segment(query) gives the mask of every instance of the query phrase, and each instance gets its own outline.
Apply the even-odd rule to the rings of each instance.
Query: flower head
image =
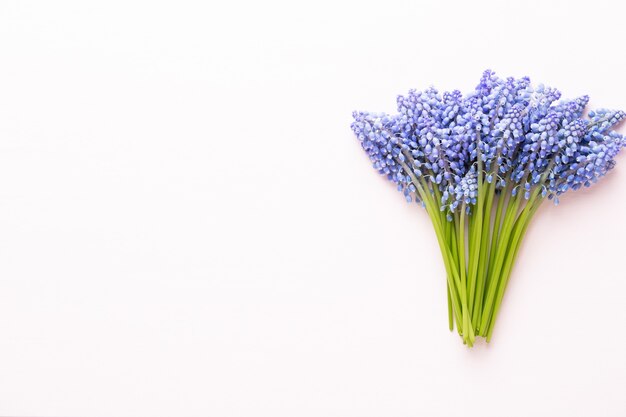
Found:
[[[372,162],[375,169],[395,183],[409,201],[423,199],[418,187],[421,182],[425,192],[438,194],[443,209],[452,212],[463,204],[469,207],[475,205],[480,183],[494,184],[497,189],[509,188],[514,195],[521,186],[528,198],[533,187],[540,187],[542,196],[553,198],[569,190],[591,185],[608,172],[615,164],[614,158],[625,143],[623,136],[612,130],[626,115],[623,111],[600,109],[583,116],[590,97],[582,96],[572,100],[560,100],[561,91],[541,84],[533,88],[528,77],[501,79],[492,70],[486,70],[474,90],[465,95],[457,90],[440,93],[434,86],[422,91],[412,90],[397,98],[398,113],[392,116],[380,113],[355,112],[352,128]]]

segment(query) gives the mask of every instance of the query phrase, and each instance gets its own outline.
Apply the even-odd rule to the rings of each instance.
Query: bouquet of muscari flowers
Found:
[[[464,96],[457,90],[441,94],[433,87],[423,91],[412,90],[397,99],[398,114],[355,112],[351,127],[378,172],[396,184],[408,202],[415,201],[425,208],[432,221],[445,266],[450,330],[456,327],[465,344],[472,346],[477,335],[490,340],[509,277],[527,227],[540,206],[547,199],[558,205],[560,194],[589,186],[613,168],[615,156],[626,143],[626,138],[612,130],[626,116],[624,112],[601,109],[582,115],[589,99],[585,96],[570,100],[560,100],[561,93],[556,89],[540,85],[533,87],[528,77],[501,79],[487,69],[475,90]]]

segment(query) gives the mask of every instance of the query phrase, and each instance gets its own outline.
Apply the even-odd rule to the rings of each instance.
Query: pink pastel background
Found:
[[[622,154],[614,171],[594,188],[565,196],[558,207],[544,205],[530,228],[504,301],[492,343],[467,350],[448,329],[443,267],[428,217],[374,172],[349,129],[351,110],[394,111],[396,94],[434,84],[443,89],[472,89],[487,66],[504,75],[526,76],[560,88],[567,98],[589,93],[592,106],[626,109],[623,6],[612,1],[318,2],[307,4],[273,0],[260,2],[34,1],[0,3],[0,376],[0,415],[31,416],[447,416],[626,416],[625,248],[626,160]]]

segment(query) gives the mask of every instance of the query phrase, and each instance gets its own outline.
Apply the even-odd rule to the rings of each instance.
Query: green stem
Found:
[[[465,297],[461,295],[462,285],[458,272],[455,267],[457,265],[455,257],[452,256],[451,246],[442,247],[441,239],[439,239],[441,251],[444,258],[444,265],[447,261],[448,268],[446,269],[448,281],[453,283],[451,289],[453,305],[456,297],[456,307],[454,309],[457,315],[457,327],[460,334],[465,326],[463,324],[464,319],[462,313],[466,308],[466,301]],[[436,230],[439,228],[440,233],[445,236],[441,231],[447,227],[451,228],[451,234],[454,239],[454,223],[448,222],[445,217],[445,213],[440,212],[438,203],[440,199],[438,190],[433,186],[433,193],[439,199],[435,201],[424,178],[420,176],[419,180],[413,175],[411,175],[413,181],[419,181],[422,186],[418,188],[424,196],[423,200],[430,211],[432,220],[435,212],[440,214],[438,224],[433,220]],[[472,345],[474,339],[473,329],[469,330]],[[468,332],[466,331],[462,334],[465,342]],[[460,303],[461,308],[457,308]],[[403,166],[405,170],[408,168]],[[456,288],[453,286],[455,282]]]
[[[498,239],[498,244],[493,269],[490,273],[491,277],[488,287],[487,296],[485,300],[483,315],[480,328],[480,334],[486,337],[488,323],[491,318],[497,289],[500,284],[499,280],[501,271],[508,246],[513,223],[519,209],[520,199],[520,192],[515,196],[511,197],[513,201],[509,201],[506,212]]]
[[[450,288],[450,286],[448,282],[446,282],[447,303],[448,311],[448,318],[449,330],[453,332],[454,326],[454,321],[452,303]]]
[[[425,189],[422,184],[427,185],[422,178],[418,179],[413,172],[404,161],[397,160],[408,175],[415,186],[424,204],[433,224],[444,262],[449,286],[451,290],[451,296],[453,305],[453,309],[457,320],[457,326],[461,329],[462,319],[461,312],[463,306],[459,306],[459,299],[458,288],[460,288],[460,280],[458,272],[450,261],[448,249],[440,220],[439,211],[433,203],[432,196],[426,185]],[[460,299],[462,304],[464,299]]]
[[[448,281],[446,279],[446,289],[448,313],[448,318],[449,328],[451,332],[453,330],[454,322],[452,308],[452,303]],[[442,222],[444,233],[444,238],[447,245],[449,245],[450,234],[450,230],[445,223]],[[437,195],[436,198],[437,200]]]
[[[461,207],[460,214],[457,212],[457,218],[459,221],[459,226],[457,231],[458,235],[457,240],[459,256],[459,264],[461,279],[461,284],[460,291],[462,303],[463,335],[464,342],[468,343],[469,346],[472,346],[474,341],[470,336],[470,314],[468,308],[466,272],[466,265],[465,254],[466,250],[465,245],[465,228],[466,206],[464,201]]]
[[[477,132],[477,165],[478,169],[477,188],[477,202],[475,208],[474,215],[471,223],[472,229],[470,235],[471,239],[469,247],[470,258],[468,274],[469,274],[469,291],[468,300],[470,320],[473,328],[473,321],[472,321],[478,271],[479,267],[480,247],[483,217],[483,173],[482,158],[480,150],[480,136]]]
[[[461,329],[462,321],[461,313],[462,309],[459,305],[459,298],[462,304],[463,300],[459,295],[458,290],[460,286],[460,280],[454,264],[452,264],[449,258],[449,253],[447,245],[443,236],[443,231],[442,231],[438,216],[432,211],[432,203],[428,202],[425,202],[427,210],[428,211],[435,229],[436,234],[444,262],[449,287],[451,290],[451,296],[453,304],[453,309],[456,315],[457,325]]]
[[[515,234],[509,242],[509,236],[512,226],[507,223],[507,234],[503,236],[502,242],[506,244],[499,246],[498,257],[494,271],[494,277],[498,277],[498,281],[504,281],[499,284],[498,296],[500,304],[501,302],[511,269],[518,252],[521,239],[526,230],[531,217],[535,213],[539,206],[533,203],[543,188],[553,168],[556,161],[556,154],[551,159],[548,165],[534,189],[529,200],[515,223]],[[495,324],[495,316],[498,312],[494,310],[492,315],[487,314],[483,316],[481,327],[481,335],[486,336],[490,341],[490,335]],[[501,277],[498,266],[500,257],[504,257],[503,252],[510,256]],[[515,216],[521,199],[519,192],[515,199]],[[491,303],[485,303],[485,310],[490,309]],[[525,179],[520,184],[526,183],[526,174],[521,177]],[[485,330],[485,325],[487,321],[492,321],[488,323],[489,327]],[[508,250],[506,246],[511,246]],[[540,200],[543,200],[543,195]],[[493,302],[491,298],[489,301]]]
[[[453,265],[458,265],[458,255],[456,239],[456,232],[455,221],[445,221],[449,229],[450,233],[450,237],[448,242],[448,246],[449,250],[448,255],[450,258]],[[457,323],[457,329],[460,336],[462,336],[462,327],[461,323]],[[458,301],[458,305],[462,304],[461,303],[460,298]]]
[[[517,221],[514,229],[514,233],[509,250],[507,254],[507,258],[504,269],[502,273],[501,284],[498,293],[491,320],[488,326],[487,337],[487,342],[490,341],[500,307],[507,284],[511,274],[512,268],[518,255],[520,247],[529,225],[535,213],[543,201],[543,197],[541,197],[535,202],[536,192],[528,202],[523,212]]]
[[[449,328],[452,332],[454,328],[454,320],[452,306],[452,302],[450,289],[449,280],[446,280],[447,305],[448,309],[448,318]],[[451,230],[449,226],[448,227],[447,222],[443,224],[444,228],[445,240],[449,248],[450,240],[450,234]]]
[[[486,186],[486,202],[483,207],[483,216],[481,228],[482,228],[481,235],[478,261],[477,280],[475,295],[472,301],[474,305],[472,319],[472,325],[476,332],[478,332],[478,325],[482,315],[483,299],[483,295],[486,279],[486,272],[489,256],[490,223],[493,200],[495,193],[495,181],[493,181]]]
[[[494,267],[496,251],[501,228],[502,218],[505,206],[505,202],[510,194],[510,186],[507,185],[505,188],[500,190],[498,197],[498,201],[496,209],[496,213],[490,237],[491,241],[490,248],[490,255],[486,271],[485,281],[485,289],[489,286],[492,279],[491,273]],[[484,299],[480,301],[484,304]]]

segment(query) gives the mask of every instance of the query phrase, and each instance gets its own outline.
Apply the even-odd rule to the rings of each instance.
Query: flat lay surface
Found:
[[[528,229],[489,345],[480,339],[470,351],[447,328],[445,272],[429,217],[374,171],[350,128],[352,110],[394,112],[396,95],[433,85],[443,90],[471,91],[486,68],[560,88],[565,99],[589,94],[589,107],[626,108],[622,47],[624,7],[616,2],[546,1],[480,2],[320,2],[303,6],[292,2],[153,2],[7,1],[0,4],[0,348],[0,415],[29,416],[475,416],[625,416],[626,365],[624,239],[626,232],[626,156],[618,155],[616,168],[592,188],[566,194],[558,207],[544,203]]]

